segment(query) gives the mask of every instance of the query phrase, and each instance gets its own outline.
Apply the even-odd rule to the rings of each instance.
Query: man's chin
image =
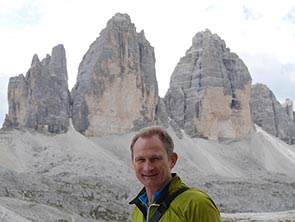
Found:
[[[159,182],[158,178],[155,176],[153,177],[143,177],[141,180],[142,184],[147,187],[154,186]]]

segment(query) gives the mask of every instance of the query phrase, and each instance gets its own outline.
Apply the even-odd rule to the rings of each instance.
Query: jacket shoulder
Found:
[[[205,202],[210,201],[211,199],[207,193],[199,189],[195,188],[190,188],[178,196],[176,197],[175,202],[188,203],[192,202],[196,204],[202,203]]]
[[[181,194],[177,197],[176,197],[174,202],[172,202],[171,207],[175,209],[177,211],[181,212],[187,220],[188,221],[207,221],[216,222],[221,221],[219,211],[217,207],[213,201],[206,192],[196,188],[191,188]]]

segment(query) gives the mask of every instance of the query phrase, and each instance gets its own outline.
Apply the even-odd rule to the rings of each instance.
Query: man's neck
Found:
[[[172,181],[172,177],[171,176],[170,180],[165,183],[161,188],[156,190],[157,189],[148,189],[150,188],[146,187],[146,192],[148,200],[148,205],[150,206],[153,202],[153,198],[155,193],[158,192],[162,192],[163,189]]]

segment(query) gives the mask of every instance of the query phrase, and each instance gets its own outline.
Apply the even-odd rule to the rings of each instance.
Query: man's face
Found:
[[[168,157],[167,152],[162,142],[157,135],[149,137],[145,138],[138,138],[133,147],[133,159],[132,161],[136,176],[141,183],[148,189],[152,192],[156,192],[160,190],[165,184],[169,182],[172,177],[171,174],[171,170],[175,164],[177,160],[177,154],[173,153],[171,157]]]

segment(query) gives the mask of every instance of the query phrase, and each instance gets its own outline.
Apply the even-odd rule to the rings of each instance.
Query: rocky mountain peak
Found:
[[[52,53],[51,58],[49,54],[46,59],[45,57],[45,60],[48,60],[48,66],[51,71],[51,75],[55,75],[65,78],[63,79],[66,83],[68,79],[67,73],[67,69],[66,54],[65,49],[63,45],[59,44],[52,49]]]
[[[40,65],[40,61],[38,56],[39,55],[35,54],[32,59],[31,66],[31,67],[35,66],[39,66]]]
[[[112,17],[113,18],[108,21],[107,26],[108,29],[115,29],[123,31],[129,31],[131,29],[135,28],[134,24],[132,23],[129,15],[125,13],[117,13]]]
[[[158,102],[158,89],[155,72],[155,62],[154,49],[146,39],[143,32],[137,33],[134,24],[131,23],[130,17],[126,14],[117,13],[107,24],[106,28],[102,30],[99,37],[91,45],[89,49],[84,56],[79,68],[77,82],[72,91],[73,104],[72,111],[72,116],[75,129],[87,135],[101,135],[126,132],[154,122],[156,106]]]
[[[138,33],[128,14],[116,13],[107,23],[106,27],[101,31],[99,36],[90,46],[79,66],[77,82],[72,91],[72,99],[69,94],[66,55],[63,45],[56,45],[41,62],[37,54],[33,56],[31,66],[26,75],[20,75],[10,79],[8,89],[9,112],[4,123],[4,128],[26,127],[53,132],[63,132],[67,130],[70,115],[75,129],[85,135],[94,136],[125,133],[152,124],[161,124],[167,127],[171,125],[181,138],[181,128],[189,135],[193,137],[203,137],[212,139],[225,138],[238,138],[246,136],[254,131],[250,107],[250,96],[254,122],[270,133],[292,144],[295,138],[293,105],[291,101],[287,101],[282,107],[273,96],[267,97],[269,104],[259,107],[266,102],[262,101],[266,95],[271,95],[266,86],[260,85],[253,87],[251,92],[251,77],[247,68],[241,59],[227,47],[225,41],[208,29],[198,33],[193,37],[191,46],[180,60],[171,76],[170,86],[164,99],[160,99],[158,95],[158,87],[156,78],[154,49],[146,38],[143,30]]]
[[[204,30],[206,31],[200,32],[199,32],[193,37],[192,42],[192,47],[197,50],[203,50],[207,48],[213,47],[214,50],[214,48],[218,48],[220,49],[216,52],[224,52],[226,49],[226,45],[224,41],[216,34],[212,34],[210,30],[208,29]]]
[[[253,119],[254,122],[268,133],[273,135],[290,144],[294,144],[295,140],[295,125],[293,121],[293,114],[292,101],[289,100],[282,106],[273,93],[265,84],[258,83],[252,86],[251,95],[251,107]]]
[[[192,40],[192,45],[184,57],[181,58],[174,71],[171,77],[169,88],[165,98],[167,109],[170,115],[178,124],[182,128],[191,136],[199,136],[211,138],[236,138],[245,136],[253,131],[253,124],[251,118],[249,102],[250,98],[251,81],[251,77],[246,66],[238,56],[227,48],[224,41],[219,38],[217,34],[213,34],[208,30],[197,33]]]
[[[10,78],[8,88],[8,96],[9,112],[5,120],[4,128],[14,128],[25,127],[43,131],[48,131],[53,133],[66,132],[69,124],[69,109],[70,97],[68,89],[65,50],[61,44],[52,49],[52,56],[47,56],[41,63],[37,55],[34,55],[32,60],[31,67],[28,71],[25,77],[22,75]]]

